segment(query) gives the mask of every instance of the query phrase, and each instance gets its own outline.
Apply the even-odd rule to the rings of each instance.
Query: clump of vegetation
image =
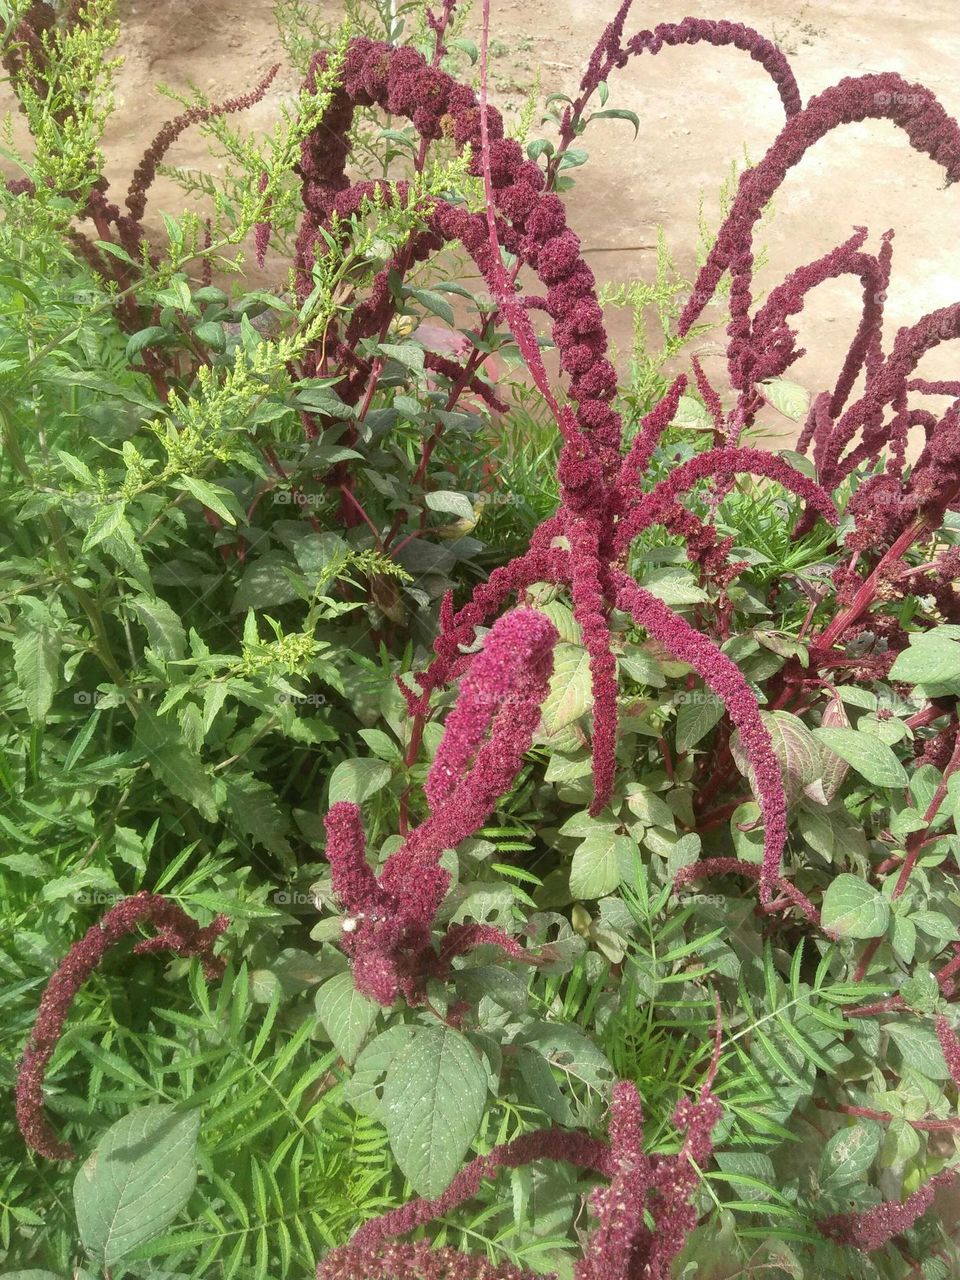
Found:
[[[12,1275],[194,1276],[576,1278],[818,1274],[944,1280],[960,1263],[950,1221],[927,1211],[956,1177],[960,907],[957,902],[960,655],[960,382],[922,377],[921,357],[960,334],[960,302],[920,318],[887,341],[882,319],[893,264],[891,232],[870,252],[865,229],[755,299],[756,228],[786,173],[840,123],[886,118],[954,181],[960,176],[960,130],[930,92],[891,73],[847,79],[805,103],[783,53],[742,24],[690,18],[625,37],[629,0],[601,35],[574,101],[551,95],[543,119],[556,136],[532,139],[535,97],[510,132],[487,99],[488,5],[478,49],[454,0],[400,17],[383,5],[312,45],[298,3],[277,5],[287,48],[305,79],[270,139],[252,140],[227,120],[267,93],[274,71],[246,97],[189,104],[146,151],[120,211],[102,174],[115,24],[111,0],[1,3],[2,60],[35,142],[3,193],[0,347],[5,560],[0,572],[0,636],[12,661],[3,693],[6,1034],[4,1141],[35,1151],[4,1174],[0,1242]],[[773,80],[786,120],[766,156],[743,171],[688,287],[660,244],[656,280],[617,299],[637,308],[632,368],[624,383],[610,358],[598,288],[560,197],[588,156],[576,143],[600,119],[639,121],[608,102],[613,74],[634,56],[689,42],[748,53]],[[794,318],[820,283],[850,275],[863,293],[862,313],[832,387],[810,394],[784,377],[799,356]],[[148,229],[146,195],[169,148],[188,126],[204,127],[231,161],[223,182],[184,180],[207,204]],[[714,386],[690,346],[718,298],[728,307],[725,385]],[[802,424],[796,449],[773,453],[746,445],[767,403]],[[247,248],[285,277],[274,291],[242,289]],[[112,951],[134,934],[133,953],[171,952],[166,972],[138,957],[122,980]],[[549,375],[540,349],[553,343],[562,384]]]

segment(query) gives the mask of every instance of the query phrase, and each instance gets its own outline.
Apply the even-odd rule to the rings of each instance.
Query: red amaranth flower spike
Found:
[[[609,1182],[592,1196],[598,1222],[575,1266],[576,1280],[669,1280],[673,1263],[698,1218],[690,1200],[699,1182],[697,1167],[707,1162],[712,1148],[711,1133],[723,1110],[706,1086],[697,1101],[685,1097],[676,1108],[674,1120],[685,1139],[676,1155],[647,1156],[643,1149],[643,1112],[638,1092],[633,1082],[620,1081],[613,1087],[608,1144],[580,1133],[555,1128],[528,1133],[471,1161],[436,1199],[416,1199],[362,1225],[349,1244],[330,1251],[317,1265],[316,1280],[369,1280],[373,1275],[406,1280],[530,1280],[527,1273],[505,1270],[477,1271],[478,1259],[446,1249],[433,1251],[422,1245],[396,1246],[392,1240],[445,1215],[475,1195],[484,1179],[494,1177],[502,1169],[516,1169],[540,1160],[555,1160],[597,1173]]]
[[[458,701],[450,715],[425,786],[432,813],[387,860],[378,878],[367,862],[358,806],[344,802],[333,805],[327,816],[327,856],[332,868],[333,889],[348,914],[340,942],[351,959],[357,988],[382,1004],[391,1005],[400,993],[410,1003],[422,1002],[425,979],[448,971],[450,959],[472,946],[494,943],[515,957],[528,959],[522,948],[505,934],[455,930],[441,946],[439,958],[431,944],[431,927],[450,880],[438,861],[444,849],[453,848],[473,834],[513,783],[540,719],[540,707],[548,689],[557,632],[545,614],[529,609],[518,609],[498,619],[464,677]]]
[[[37,1019],[19,1065],[16,1088],[17,1121],[28,1146],[51,1159],[73,1159],[73,1147],[57,1138],[43,1113],[43,1080],[74,998],[106,953],[126,935],[134,933],[140,924],[151,923],[157,928],[156,936],[142,940],[133,947],[134,954],[166,950],[180,956],[200,958],[205,976],[210,980],[223,974],[224,962],[213,954],[214,944],[230,923],[226,916],[218,916],[209,926],[201,927],[172,900],[144,891],[119,901],[69,951],[49,981],[41,999]]]
[[[912,1227],[931,1205],[937,1190],[955,1180],[957,1169],[948,1169],[934,1176],[904,1201],[887,1201],[863,1211],[832,1215],[819,1221],[817,1225],[822,1234],[840,1244],[851,1246],[865,1252],[879,1250],[896,1236]]]

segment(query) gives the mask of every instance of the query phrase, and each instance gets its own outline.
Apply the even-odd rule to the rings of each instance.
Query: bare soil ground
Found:
[[[698,46],[635,59],[611,82],[609,106],[632,108],[642,120],[638,140],[624,121],[596,122],[583,138],[590,157],[568,197],[572,225],[582,238],[599,281],[621,282],[652,276],[657,225],[661,225],[682,271],[693,272],[700,192],[712,226],[718,221],[718,192],[732,161],[757,160],[775,137],[784,119],[775,89],[759,66],[739,52]],[[842,128],[815,147],[782,187],[763,239],[769,256],[758,282],[766,290],[795,267],[829,250],[859,225],[869,226],[874,246],[887,227],[896,229],[893,278],[887,301],[888,342],[897,327],[960,297],[960,184],[945,189],[943,175],[930,160],[911,151],[900,131],[884,121]],[[735,0],[718,6],[693,0],[636,3],[626,33],[691,14],[743,21],[775,39],[790,57],[804,100],[845,75],[894,70],[933,89],[949,113],[960,117],[960,30],[958,0],[823,0],[799,5],[788,0]],[[215,99],[247,91],[282,54],[270,3],[241,0],[138,0],[122,4],[118,103],[107,137],[108,175],[122,191],[143,149],[176,107],[154,90],[158,82],[183,91],[194,85]],[[541,93],[574,93],[590,49],[616,9],[616,0],[493,0],[491,79],[495,100],[509,115],[518,110],[539,74]],[[815,391],[831,384],[858,317],[858,285],[847,279],[821,288],[801,323],[803,343],[809,352],[789,375]],[[248,129],[268,128],[296,88],[297,74],[286,66],[265,100],[244,116]],[[204,140],[194,131],[179,141],[170,161],[193,169],[213,167]],[[923,367],[930,377],[956,375],[956,356],[946,344],[926,358]],[[153,211],[178,207],[177,189],[160,183],[152,200]],[[629,343],[629,317],[613,313],[610,331],[621,349]],[[338,6],[315,0],[323,19],[336,21]],[[479,5],[470,22],[478,30]]]

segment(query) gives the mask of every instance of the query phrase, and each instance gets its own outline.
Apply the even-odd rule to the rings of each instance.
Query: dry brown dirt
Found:
[[[656,229],[661,224],[682,271],[693,271],[700,192],[705,193],[707,216],[716,224],[719,188],[733,160],[758,159],[775,137],[783,119],[777,93],[763,71],[744,54],[700,45],[635,59],[611,81],[609,106],[632,108],[642,120],[639,138],[625,121],[596,122],[583,138],[590,157],[569,194],[570,219],[600,280],[621,282],[652,275]],[[912,152],[899,130],[884,121],[844,127],[819,144],[790,175],[775,199],[775,214],[763,237],[770,258],[758,281],[766,290],[794,267],[825,252],[859,225],[869,226],[874,246],[888,227],[896,229],[893,276],[887,304],[887,335],[935,307],[960,299],[960,263],[956,249],[960,218],[960,183],[945,189],[942,172],[926,157]],[[691,14],[743,21],[778,41],[790,57],[804,100],[845,75],[894,70],[933,89],[951,115],[960,116],[960,0],[826,0],[798,5],[787,0],[747,0],[721,5],[664,0],[634,6],[626,33]],[[236,0],[139,0],[121,4],[123,67],[119,75],[117,109],[107,134],[108,174],[122,190],[145,145],[176,108],[154,90],[159,81],[181,91],[195,86],[215,99],[247,91],[282,54],[270,4]],[[596,37],[616,10],[616,0],[492,0],[492,82],[494,99],[509,115],[519,109],[538,72],[542,94],[574,91]],[[821,287],[800,324],[807,354],[790,375],[814,391],[831,384],[858,316],[857,285],[849,279]],[[244,116],[248,129],[268,128],[297,86],[296,72],[285,66],[265,100]],[[179,142],[170,160],[186,167],[211,167],[205,141],[194,131]],[[956,375],[956,358],[947,343],[923,362],[930,376]],[[151,209],[177,208],[176,188],[159,184]],[[629,341],[628,317],[613,313],[610,330],[621,348]],[[314,7],[325,20],[336,21],[338,7],[318,0]],[[470,26],[477,33],[480,6],[475,4]]]

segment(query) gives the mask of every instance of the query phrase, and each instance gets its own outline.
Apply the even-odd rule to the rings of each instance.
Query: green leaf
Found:
[[[143,755],[153,773],[170,791],[195,807],[207,821],[216,821],[219,812],[214,779],[198,757],[194,756],[166,722],[160,722],[149,708],[144,708],[137,719],[136,736]]]
[[[356,990],[352,972],[343,972],[328,980],[318,989],[315,999],[316,1012],[324,1028],[341,1057],[349,1065],[353,1064],[365,1039],[375,1022],[380,1006]]]
[[[564,1125],[589,1125],[598,1118],[614,1076],[613,1069],[605,1056],[586,1033],[574,1025],[541,1021],[525,1027],[512,1041],[520,1049],[519,1058],[520,1072],[535,1103],[554,1120]]]
[[[626,120],[634,125],[635,132],[634,136],[636,140],[639,132],[639,118],[636,113],[628,109],[612,108],[608,108],[591,114],[590,120],[609,118]]]
[[[784,379],[772,379],[758,384],[761,388],[764,396],[780,413],[794,421],[800,421],[806,418],[810,403],[810,393],[805,387]]]
[[[682,695],[684,699],[678,710],[676,730],[676,748],[678,752],[684,753],[698,743],[723,717],[725,706],[722,700],[714,693],[704,690],[694,690]]]
[[[415,1038],[394,1058],[387,1073],[382,1102],[383,1117],[392,1150],[400,1167],[418,1194],[430,1197],[440,1196],[455,1175],[481,1123],[487,1096],[487,1074],[481,1058],[464,1035],[450,1027],[418,1028]]]
[[[261,609],[286,603],[297,598],[297,592],[287,575],[287,570],[296,571],[287,553],[279,551],[269,551],[246,565],[232,602],[231,610],[235,612],[249,608]]]
[[[170,1104],[154,1104],[136,1109],[111,1126],[79,1171],[74,1186],[74,1201],[81,1242],[97,1264],[110,1269],[133,1249],[163,1231],[187,1204],[195,1184],[197,1168],[196,1145],[201,1116],[198,1111],[177,1112]]]
[[[542,721],[544,733],[551,737],[579,719],[592,706],[592,687],[588,651],[579,645],[559,643],[554,650],[554,668],[548,692],[542,706]]]
[[[408,292],[427,309],[451,325],[455,324],[455,316],[452,308],[445,298],[440,294],[428,289],[413,288]]]
[[[960,692],[960,626],[940,626],[933,630],[911,636],[909,646],[898,655],[889,673],[889,679],[924,686],[948,686],[943,692]]]
[[[340,801],[349,801],[359,805],[387,785],[390,779],[392,771],[390,764],[376,759],[363,758],[344,761],[337,765],[330,778],[328,803],[331,805]]]
[[[186,649],[186,636],[180,619],[167,602],[161,599],[139,596],[127,601],[147,631],[150,647],[161,657],[169,661],[175,661],[183,659]]]
[[[82,547],[82,552],[87,553],[121,528],[124,522],[125,510],[125,504],[119,501],[100,508],[96,513],[86,533]]]
[[[633,865],[634,842],[629,836],[616,833],[613,829],[601,829],[583,840],[574,853],[570,870],[570,892],[576,899],[593,899],[602,897],[613,892],[630,872]]]
[[[843,937],[858,939],[879,937],[887,930],[890,917],[890,905],[879,891],[857,876],[844,873],[836,877],[827,888],[823,896],[821,918],[822,927]]]
[[[424,370],[425,351],[422,347],[413,342],[406,342],[401,344],[385,343],[379,343],[377,347],[378,351],[389,358],[397,361],[414,372],[421,374]]]
[[[231,772],[224,777],[227,794],[225,810],[230,826],[274,854],[284,856],[291,854],[291,847],[287,838],[288,821],[278,805],[273,788],[265,781],[248,772]]]
[[[945,1081],[950,1078],[950,1072],[945,1060],[942,1048],[934,1028],[924,1023],[894,1022],[885,1025],[883,1029],[888,1033],[900,1052],[905,1067],[918,1071],[930,1080]]]
[[[172,486],[187,491],[200,503],[214,512],[231,525],[237,525],[237,517],[226,503],[237,501],[230,491],[193,476],[183,474],[171,482]]]
[[[476,521],[476,514],[469,499],[465,494],[451,491],[438,490],[425,493],[425,504],[431,510],[452,514],[469,521]]]
[[[224,325],[218,322],[203,322],[195,327],[194,334],[199,341],[219,352],[223,352],[226,348],[226,333]]]
[[[61,644],[61,635],[53,628],[40,624],[26,624],[19,627],[13,641],[14,667],[18,684],[29,718],[35,723],[42,722],[50,708],[57,687]]]
[[[883,1132],[878,1124],[868,1120],[858,1120],[856,1125],[840,1130],[829,1139],[821,1154],[820,1171],[821,1182],[829,1184],[833,1188],[864,1180],[866,1174],[879,1152]]]
[[[877,786],[890,787],[905,787],[908,783],[908,776],[902,765],[890,747],[872,735],[851,728],[835,727],[820,727],[814,731],[815,735],[829,749],[848,763],[869,782]]]
[[[352,1074],[345,1085],[345,1097],[357,1111],[373,1118],[380,1118],[382,1114],[381,1090],[377,1085],[382,1081],[395,1057],[415,1036],[418,1028],[405,1024],[395,1024],[377,1036],[364,1047],[355,1061]]]

